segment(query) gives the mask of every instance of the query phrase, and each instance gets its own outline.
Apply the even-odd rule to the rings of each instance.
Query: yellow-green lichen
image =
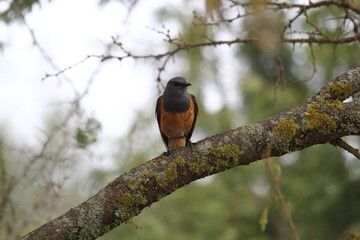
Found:
[[[145,205],[148,200],[146,197],[145,193],[146,193],[143,189],[139,188],[139,192],[138,190],[137,193],[134,194],[134,199],[138,205],[139,204]]]
[[[137,179],[139,179],[139,183],[143,183],[144,184],[148,182],[150,178],[151,177],[154,175],[149,172],[142,172]]]
[[[214,172],[218,172],[220,171],[237,165],[239,160],[240,149],[238,145],[232,144],[227,144],[221,147],[207,147],[207,153],[203,155],[199,156],[200,160],[188,164],[189,170],[194,173]]]
[[[208,150],[208,158],[210,159],[211,163],[208,164],[217,171],[221,169],[226,169],[227,167],[228,166],[233,164],[239,160],[239,156],[240,150],[239,146],[238,146],[234,144],[227,144],[221,147],[209,147]]]
[[[303,143],[303,142],[300,138],[296,138],[295,141],[296,144],[298,145],[302,145]]]
[[[313,113],[318,112],[316,111],[320,108],[320,104],[310,104],[307,106],[308,108],[309,113]]]
[[[185,160],[182,158],[177,158],[176,157],[175,162],[179,167],[184,167],[185,165]]]
[[[318,95],[315,97],[315,101],[320,102],[322,102],[324,100],[323,97],[322,97],[319,95]]]
[[[164,171],[159,173],[156,178],[157,183],[162,187],[166,186],[177,178],[177,164],[174,162],[170,164],[169,168],[165,169]]]
[[[240,150],[239,146],[238,146],[234,144],[227,144],[222,147],[209,147],[208,149],[208,153],[216,157],[216,158],[220,158],[228,160],[233,159],[237,159]]]
[[[296,131],[296,126],[294,120],[294,118],[290,118],[290,119],[282,121],[274,128],[274,132],[278,133],[281,139],[284,140],[291,140],[294,135],[295,137]]]
[[[126,193],[119,197],[117,204],[118,209],[115,212],[115,216],[121,219],[121,223],[122,222],[126,220],[135,215],[136,215],[137,210],[135,207],[135,199],[130,193]]]
[[[308,113],[304,115],[304,121],[305,119],[308,123],[308,125],[303,126],[303,129],[306,130],[317,130],[322,133],[325,134],[330,134],[335,130],[336,126],[336,125],[335,121],[331,120],[331,119],[328,114],[314,113]]]
[[[328,114],[318,113],[319,108],[320,109],[321,105],[319,104],[309,104],[307,108],[308,108],[308,112],[305,113],[303,118],[306,122],[307,124],[302,127],[303,130],[317,130],[322,133],[325,134],[329,134],[333,132],[335,130],[336,126],[336,122],[332,120]],[[338,105],[335,102],[334,105]],[[332,104],[328,105],[329,106]]]
[[[144,196],[144,192],[140,191],[137,193],[131,194],[129,193],[125,193],[119,197],[117,203],[114,205],[118,208],[115,211],[115,215],[117,218],[119,222],[123,222],[138,214],[139,210],[137,206],[140,204],[145,205],[148,199]]]
[[[198,174],[202,172],[203,170],[204,169],[208,167],[209,158],[205,155],[200,156],[196,155],[197,156],[193,156],[198,159],[200,158],[201,159],[194,162],[190,162],[186,165],[188,165],[188,169],[193,173],[197,173]]]
[[[129,181],[128,185],[131,190],[135,190],[138,186],[139,184],[139,180],[135,178],[130,180]]]
[[[138,193],[141,194],[145,193],[147,191],[147,187],[145,187],[145,186],[141,184],[141,185],[138,186]]]
[[[153,178],[153,174],[150,170],[150,172],[147,170],[142,171],[144,172],[140,172],[133,174],[136,176],[130,179],[129,180],[128,186],[129,186],[131,190],[135,190],[136,189],[140,186],[142,185],[146,185],[148,181],[149,181],[152,176]]]
[[[119,196],[119,201],[118,201],[120,205],[125,206],[127,206],[133,204],[134,200],[134,198],[130,193],[127,193],[123,194],[120,198]]]
[[[324,105],[325,108],[335,108],[341,110],[345,107],[343,107],[343,102],[342,102],[338,100],[333,100],[335,101],[326,101]]]
[[[335,97],[339,97],[343,99],[349,97],[352,93],[352,88],[350,84],[351,83],[337,82],[332,84],[331,84],[328,89],[328,91],[331,95],[331,96]]]

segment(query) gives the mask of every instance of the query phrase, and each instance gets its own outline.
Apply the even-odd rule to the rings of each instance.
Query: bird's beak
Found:
[[[185,87],[191,86],[191,83],[185,83],[184,86]]]

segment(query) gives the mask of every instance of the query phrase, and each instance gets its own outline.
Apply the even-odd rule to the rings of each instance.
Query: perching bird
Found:
[[[176,77],[169,80],[162,96],[157,99],[156,110],[156,115],[162,139],[168,152],[185,146],[191,144],[190,139],[194,130],[198,112],[197,100],[194,95],[187,93],[187,87],[191,85],[185,78],[180,77]]]

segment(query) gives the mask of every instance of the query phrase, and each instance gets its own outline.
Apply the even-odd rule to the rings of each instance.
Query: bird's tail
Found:
[[[185,146],[186,144],[186,137],[177,137],[175,138],[171,138],[169,144],[169,146],[168,146],[170,150],[172,150],[180,148]]]

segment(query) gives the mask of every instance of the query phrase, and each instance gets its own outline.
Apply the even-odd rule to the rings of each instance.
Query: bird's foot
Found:
[[[163,156],[169,156],[170,155],[172,151],[168,149],[168,150],[162,153]]]
[[[189,140],[187,144],[187,146],[188,146],[192,147],[196,145],[198,143],[194,143]]]

